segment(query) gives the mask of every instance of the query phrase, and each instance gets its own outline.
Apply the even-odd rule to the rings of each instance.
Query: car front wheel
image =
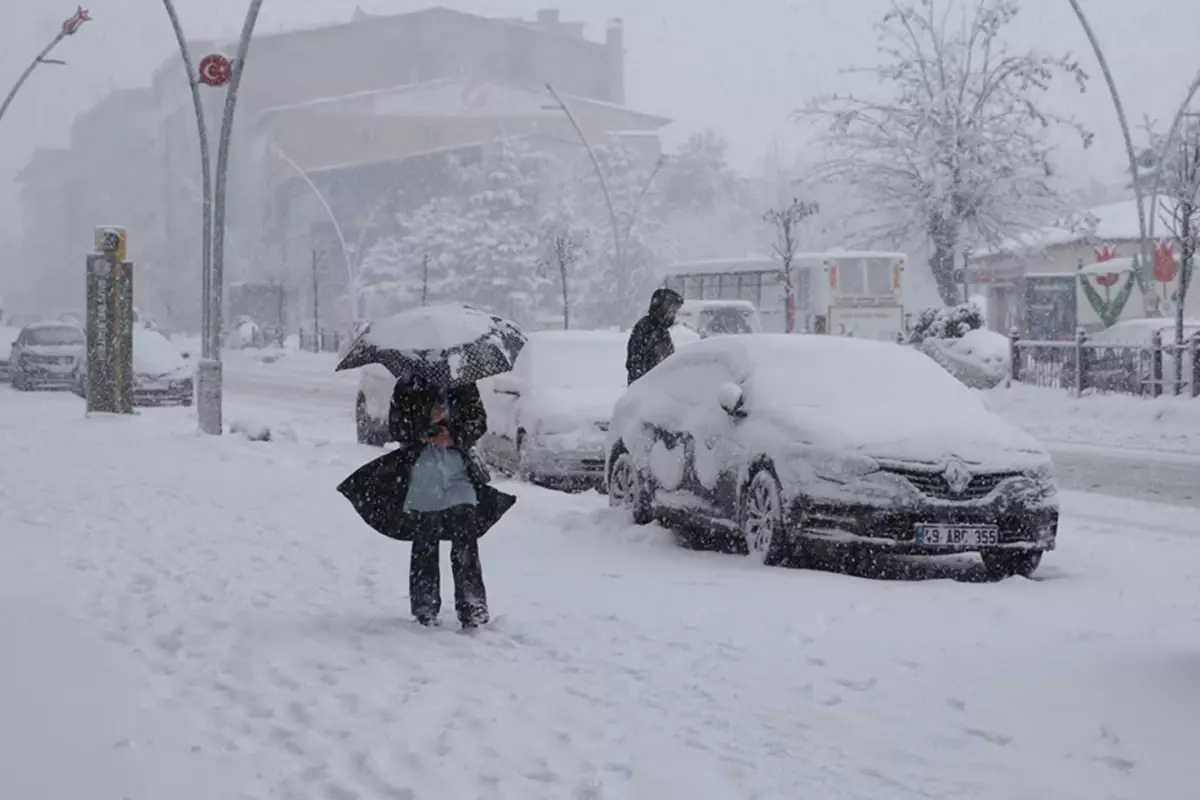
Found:
[[[1000,580],[1018,575],[1028,578],[1034,574],[1040,565],[1043,553],[1039,551],[1017,550],[1019,551],[985,551],[981,553],[982,560],[989,579]]]
[[[635,524],[643,525],[653,521],[652,500],[647,489],[645,481],[631,455],[626,451],[622,450],[615,456],[611,467],[607,484],[610,508],[629,508]]]
[[[740,525],[746,551],[752,559],[771,566],[783,563],[787,540],[783,499],[779,482],[770,469],[765,468],[758,471],[744,490],[741,504]]]
[[[381,447],[387,443],[388,433],[384,427],[375,422],[367,411],[365,397],[359,395],[356,405],[356,432],[358,444]]]
[[[11,375],[11,384],[13,388],[18,391],[29,391],[30,387],[27,379],[22,372],[14,371]]]

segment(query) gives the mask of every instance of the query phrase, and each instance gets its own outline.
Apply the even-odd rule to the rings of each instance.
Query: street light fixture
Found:
[[[63,39],[76,33],[83,23],[91,19],[88,11],[79,6],[75,14],[63,21],[58,32],[48,45],[38,54],[20,76],[0,106],[0,119],[1,119],[26,81],[39,64],[46,63],[64,65],[64,61],[46,58],[49,54]]]
[[[660,157],[656,162],[655,167],[637,198],[631,213],[631,218],[623,236],[606,176],[595,151],[577,119],[567,104],[551,84],[547,83],[546,88],[556,102],[556,106],[543,106],[546,110],[561,109],[577,133],[589,156],[599,180],[609,214],[613,234],[617,275],[617,290],[618,302],[623,304],[626,300],[627,286],[627,277],[625,269],[625,243],[632,232],[638,210],[654,179],[665,164],[665,160]]]

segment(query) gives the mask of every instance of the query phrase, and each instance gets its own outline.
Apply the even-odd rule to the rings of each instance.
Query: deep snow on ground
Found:
[[[255,798],[882,798],[1161,798],[1189,796],[1194,785],[1194,744],[1200,733],[1195,625],[1200,621],[1200,525],[1175,508],[1067,494],[1060,551],[1048,557],[1039,580],[981,584],[971,562],[900,564],[905,581],[754,567],[738,556],[684,551],[659,527],[634,528],[595,495],[568,496],[510,484],[522,501],[481,543],[495,624],[474,636],[417,628],[407,620],[406,547],[369,532],[332,488],[340,478],[378,451],[297,433],[298,443],[200,437],[188,410],[151,410],[132,418],[84,419],[77,398],[0,391],[0,499],[6,543],[33,540],[53,544],[44,574],[68,589],[43,600],[65,606],[143,665],[147,694],[172,713],[188,713],[203,747],[243,757],[260,773],[246,788]],[[451,617],[447,568],[444,616]]]

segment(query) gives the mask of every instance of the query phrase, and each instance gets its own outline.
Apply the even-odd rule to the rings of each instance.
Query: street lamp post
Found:
[[[197,403],[200,430],[211,435],[220,435],[223,431],[222,408],[223,391],[221,353],[222,306],[224,287],[224,246],[227,176],[233,122],[239,88],[252,35],[263,0],[250,0],[236,54],[228,74],[222,74],[221,68],[230,66],[222,57],[210,56],[197,68],[191,57],[185,36],[172,0],[162,0],[173,27],[191,90],[200,141],[203,200],[202,241],[202,356],[197,375]],[[208,132],[199,86],[201,82],[214,86],[227,83],[224,111],[218,145],[215,182],[211,174]]]
[[[63,39],[76,33],[83,23],[90,20],[89,12],[85,9],[78,7],[74,15],[63,21],[59,31],[55,36],[32,61],[19,77],[0,106],[0,119],[2,119],[20,90],[24,84],[39,64],[48,63],[61,65],[66,62],[47,58],[50,53]]]
[[[600,184],[609,214],[614,240],[614,255],[617,271],[617,292],[619,304],[625,304],[626,281],[623,246],[620,228],[611,193],[605,174],[594,149],[572,111],[551,84],[547,83],[546,88],[571,123],[590,157]]]
[[[1151,188],[1149,208],[1147,207],[1141,184],[1137,156],[1123,106],[1107,61],[1099,42],[1078,0],[1068,0],[1082,27],[1096,56],[1107,84],[1118,118],[1124,140],[1136,201],[1140,234],[1139,257],[1142,273],[1152,266],[1151,248],[1154,234],[1155,210],[1161,178],[1161,171],[1156,172]],[[1156,155],[1157,163],[1162,164],[1175,140],[1188,107],[1195,96],[1200,90],[1200,71],[1198,71],[1189,87],[1185,97],[1174,117],[1171,126]]]
[[[339,221],[327,199],[306,171],[298,164],[275,142],[270,142],[271,150],[307,185],[326,213],[332,225],[342,251],[348,279],[356,322],[362,319],[365,313],[362,305],[359,275],[361,263],[361,248],[366,228],[360,231],[357,245],[352,253]],[[378,207],[369,217],[366,223],[368,227],[378,210]]]

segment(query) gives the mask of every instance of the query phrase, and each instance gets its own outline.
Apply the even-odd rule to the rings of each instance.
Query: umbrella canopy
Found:
[[[400,381],[422,381],[438,387],[453,388],[509,371],[526,340],[525,336],[515,323],[466,305],[451,304],[414,308],[371,323],[358,336],[335,369],[341,371],[376,363],[383,365]]]

